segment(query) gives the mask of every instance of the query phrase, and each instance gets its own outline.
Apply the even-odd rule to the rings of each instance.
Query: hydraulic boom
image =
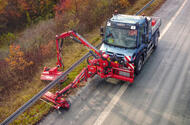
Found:
[[[70,103],[64,98],[64,96],[70,89],[78,87],[77,86],[77,84],[83,81],[87,81],[89,77],[90,78],[91,78],[97,74],[98,75],[102,78],[115,78],[123,81],[127,81],[131,83],[133,82],[134,78],[134,65],[132,59],[131,61],[131,57],[126,57],[122,59],[118,58],[110,58],[109,55],[106,54],[102,52],[93,46],[88,42],[84,38],[74,31],[71,31],[63,33],[61,35],[56,37],[57,44],[59,39],[63,39],[67,37],[69,37],[73,40],[89,48],[90,50],[91,55],[93,58],[87,58],[88,66],[83,69],[80,74],[76,77],[74,81],[60,91],[53,94],[50,92],[45,93],[42,98],[53,103],[55,108],[58,109],[62,107],[63,108],[68,108],[70,107]],[[59,51],[57,52],[58,58],[58,65],[63,66],[61,62],[61,59],[59,55]]]

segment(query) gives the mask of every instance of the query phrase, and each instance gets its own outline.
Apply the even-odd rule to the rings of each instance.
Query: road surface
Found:
[[[98,125],[102,124],[105,125],[190,125],[190,0],[167,0],[159,10],[154,15],[162,18],[161,36],[159,41],[159,45],[156,51],[154,51],[152,55],[144,66],[140,75],[136,77],[133,85],[129,86],[125,83],[112,84],[107,81],[103,80],[98,77],[90,81],[86,87],[82,88],[77,96],[71,96],[72,105],[70,111],[54,111],[44,118],[39,124],[42,125]]]

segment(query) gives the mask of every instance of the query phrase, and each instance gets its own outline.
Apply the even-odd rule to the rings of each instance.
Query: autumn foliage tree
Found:
[[[62,24],[66,24],[64,28],[68,29],[68,28],[72,29],[76,29],[80,31],[80,33],[82,32],[86,32],[90,31],[95,27],[101,24],[107,17],[111,16],[114,10],[117,9],[120,11],[122,11],[128,7],[130,6],[130,2],[127,0],[60,0],[60,3],[55,7],[56,15],[57,18],[59,23]]]
[[[11,45],[9,51],[10,52],[9,56],[5,59],[9,66],[10,71],[12,71],[17,72],[22,71],[26,68],[34,64],[33,63],[32,61],[27,61],[24,57],[24,53],[25,52],[21,51],[20,46],[16,45],[18,46]]]
[[[101,20],[105,19],[105,15],[109,16],[112,11],[113,13],[113,9],[123,10],[129,6],[131,0],[0,0],[0,34],[1,34],[8,31],[14,31],[32,23],[35,23],[39,21],[39,20],[51,18],[55,15],[58,17],[63,16],[61,17],[68,18],[63,22],[68,22],[69,19],[77,23],[75,24],[77,25],[81,22],[81,23],[85,23],[89,26],[85,26],[90,28],[85,28],[88,30]],[[76,27],[73,23],[74,22],[69,22],[71,26],[75,26]],[[86,22],[82,22],[80,21],[88,21]]]
[[[25,25],[29,24],[34,23],[42,19],[52,18],[54,15],[54,7],[58,1],[59,0],[0,0],[0,34],[9,31],[14,31],[21,28]]]
[[[30,73],[31,67],[34,63],[35,62],[26,60],[24,53],[21,49],[20,46],[16,45],[18,46],[10,45],[9,51],[9,55],[5,60],[8,66],[7,69],[7,78],[8,76],[10,80],[11,79],[13,83],[21,83],[29,77]]]

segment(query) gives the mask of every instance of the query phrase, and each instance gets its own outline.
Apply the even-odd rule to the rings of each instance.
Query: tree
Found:
[[[59,0],[0,0],[0,34],[6,32],[12,32],[18,29],[20,29],[29,24],[38,22],[39,20],[46,19],[54,17],[54,7]]]
[[[33,63],[32,61],[27,61],[24,57],[24,53],[25,52],[21,51],[20,46],[16,45],[18,46],[10,45],[9,52],[9,56],[6,58],[5,59],[6,62],[8,63],[10,71],[17,72],[26,70],[24,69],[28,67],[34,64]]]

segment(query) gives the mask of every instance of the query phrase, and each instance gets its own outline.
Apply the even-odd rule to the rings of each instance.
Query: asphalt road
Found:
[[[71,96],[72,105],[70,111],[54,111],[44,118],[39,124],[42,125],[91,125],[95,124],[116,125],[190,125],[190,0],[167,0],[165,3],[154,15],[162,18],[161,36],[158,47],[150,57],[144,66],[140,75],[136,77],[133,85],[129,87],[126,83],[122,83],[112,84],[97,77],[89,82],[87,86],[81,89],[76,96]]]

